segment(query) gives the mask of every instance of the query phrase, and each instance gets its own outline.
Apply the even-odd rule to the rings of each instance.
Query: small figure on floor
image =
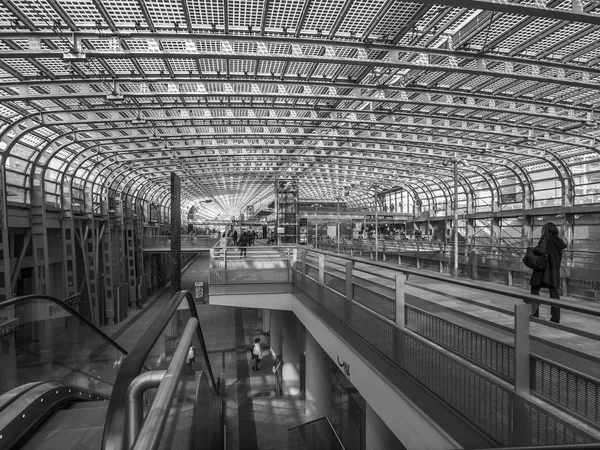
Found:
[[[261,352],[262,352],[260,344],[260,338],[256,338],[253,343],[251,352],[252,354],[252,360],[254,361],[254,365],[252,368],[253,371],[261,370],[258,366],[261,360]]]
[[[189,374],[195,374],[195,366],[194,368],[195,360],[195,349],[193,345],[189,349],[187,357],[187,362],[189,370]]]

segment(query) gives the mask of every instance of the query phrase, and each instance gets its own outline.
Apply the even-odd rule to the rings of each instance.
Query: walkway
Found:
[[[457,325],[508,344],[513,345],[514,313],[514,306],[523,302],[509,295],[511,293],[527,293],[520,287],[502,286],[508,295],[501,295],[465,287],[411,274],[406,284],[405,296],[407,304],[414,306]],[[550,307],[541,305],[540,310],[540,319],[532,318],[531,331],[532,339],[532,352],[600,379],[600,328],[595,317],[569,311],[563,309],[560,324],[549,322]],[[369,258],[357,258],[364,259],[365,263],[355,263],[355,276],[359,277],[379,285],[377,289],[393,297],[393,281],[382,277],[394,278],[396,265],[388,262],[390,269],[376,268],[368,264]],[[590,305],[590,301],[567,297],[562,297],[565,301]],[[479,280],[474,283],[480,286],[488,285],[498,288],[498,284]],[[339,262],[343,260],[333,255],[327,255],[327,260]],[[547,289],[543,289],[540,295],[548,297]],[[326,264],[326,272],[331,269]]]

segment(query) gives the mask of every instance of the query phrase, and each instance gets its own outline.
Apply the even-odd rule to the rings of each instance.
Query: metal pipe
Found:
[[[340,203],[340,199],[338,196],[337,201],[337,252],[339,255],[340,251],[340,206],[339,201]]]
[[[143,420],[143,394],[148,389],[158,387],[167,371],[164,370],[160,371],[153,371],[142,373],[131,382],[127,391],[127,429],[126,427],[128,448],[132,447],[137,436],[142,426]]]
[[[454,161],[454,276],[457,277],[458,275],[458,160],[455,156]]]
[[[375,185],[374,190],[375,212],[375,261],[378,261],[378,209],[377,192],[377,188]]]
[[[171,362],[161,382],[152,405],[140,432],[133,446],[133,450],[154,450],[158,448],[168,416],[169,411],[183,371],[190,346],[198,326],[198,320],[191,317],[188,321],[179,343],[176,349]]]

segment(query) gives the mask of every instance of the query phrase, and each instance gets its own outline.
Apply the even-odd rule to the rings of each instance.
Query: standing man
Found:
[[[235,230],[233,225],[229,225],[229,228],[226,233],[226,237],[228,238],[228,246],[234,246],[237,244],[237,240],[238,236],[237,231]]]

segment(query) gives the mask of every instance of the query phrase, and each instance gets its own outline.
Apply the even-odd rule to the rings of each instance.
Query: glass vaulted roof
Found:
[[[600,3],[584,1],[459,1],[321,0],[5,0],[0,3],[0,145],[9,185],[26,186],[33,167],[40,164],[57,187],[66,175],[111,189],[158,199],[169,190],[169,172],[174,171],[182,178],[184,203],[213,198],[212,213],[234,214],[272,195],[276,178],[298,178],[301,198],[323,200],[344,196],[348,206],[367,206],[374,186],[381,192],[406,191],[416,204],[449,205],[457,182],[461,198],[480,199],[491,211],[552,205],[566,207],[600,200],[598,107],[600,103]]]

